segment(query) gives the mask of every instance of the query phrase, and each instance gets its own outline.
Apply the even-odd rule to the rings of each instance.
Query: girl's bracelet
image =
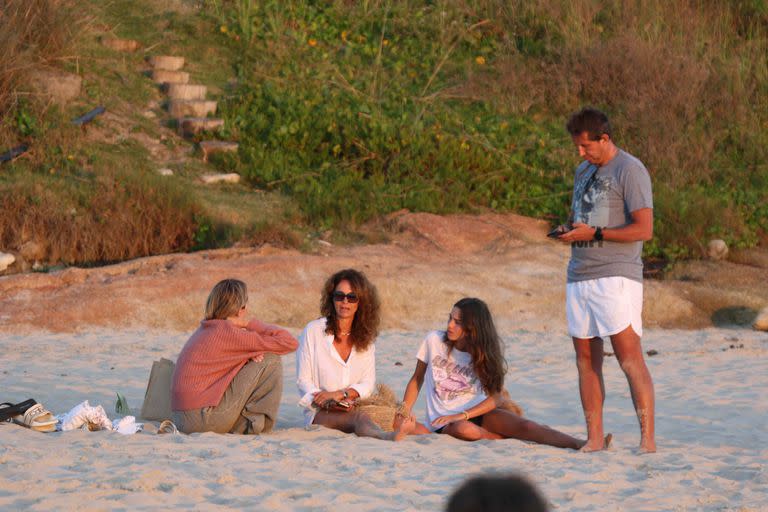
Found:
[[[466,421],[468,421],[470,419],[469,415],[467,411],[462,411],[462,413],[464,416]]]

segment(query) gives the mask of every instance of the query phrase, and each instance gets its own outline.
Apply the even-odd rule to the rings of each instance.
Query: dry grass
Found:
[[[4,187],[0,196],[0,210],[4,212],[4,218],[0,225],[0,246],[19,251],[28,262],[99,263],[119,261],[149,255],[185,250],[193,245],[195,230],[195,211],[178,190],[153,177],[118,176],[68,190],[62,188],[63,183],[40,177],[32,177]]]
[[[0,70],[0,117],[7,115],[17,103],[21,94],[19,88],[23,84],[27,73],[42,65],[49,65],[65,57],[75,39],[78,27],[82,25],[82,18],[74,15],[74,2],[70,0],[0,0],[0,47],[3,53]]]
[[[668,2],[658,0],[626,2],[540,0],[536,2],[486,2],[487,12],[495,14],[510,38],[507,51],[496,70],[498,74],[494,81],[481,76],[467,86],[469,90],[482,89],[485,97],[496,97],[503,108],[518,113],[552,112],[564,115],[587,103],[601,107],[612,114],[619,142],[641,156],[652,170],[660,173],[669,186],[678,187],[710,180],[714,170],[710,165],[718,146],[737,127],[746,134],[760,130],[766,119],[766,110],[755,110],[754,105],[765,105],[765,83],[768,77],[765,55],[768,49],[760,18],[749,20],[749,12],[717,3],[695,3],[681,0]],[[526,41],[540,43],[540,53],[526,54]],[[752,37],[733,37],[737,31],[749,31]]]

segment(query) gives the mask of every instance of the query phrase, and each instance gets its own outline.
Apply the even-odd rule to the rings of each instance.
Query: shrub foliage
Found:
[[[733,2],[546,0],[533,1],[467,0],[460,2],[214,2],[220,21],[219,37],[240,49],[239,84],[225,108],[230,134],[241,141],[238,168],[257,187],[278,188],[298,198],[309,222],[323,226],[351,226],[378,214],[402,208],[436,212],[499,209],[562,220],[567,215],[572,170],[579,160],[562,126],[568,114],[587,104],[607,110],[617,128],[617,143],[642,159],[651,171],[656,192],[656,236],[647,253],[670,258],[698,256],[707,239],[717,235],[738,246],[754,245],[768,227],[766,148],[768,144],[768,70],[766,66],[768,7],[758,0]]]

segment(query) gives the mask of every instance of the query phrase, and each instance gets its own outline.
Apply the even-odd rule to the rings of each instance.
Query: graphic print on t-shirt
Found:
[[[611,177],[596,177],[597,169],[590,169],[587,179],[580,180],[576,187],[574,195],[573,214],[574,220],[580,222],[593,226],[607,226],[609,221],[609,208],[607,197],[611,187]]]
[[[433,378],[435,385],[434,393],[443,401],[450,401],[462,395],[472,395],[475,382],[477,379],[471,366],[465,366],[454,363],[438,355],[432,358]]]

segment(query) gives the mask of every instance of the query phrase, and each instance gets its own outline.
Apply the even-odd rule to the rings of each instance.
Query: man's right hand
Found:
[[[569,244],[573,242],[584,241],[590,241],[594,239],[595,228],[586,224],[579,222],[574,222],[571,230],[566,232],[557,238],[558,240]]]

